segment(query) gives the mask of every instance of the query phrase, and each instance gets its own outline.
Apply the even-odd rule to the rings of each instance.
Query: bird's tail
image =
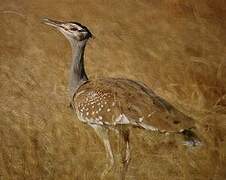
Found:
[[[202,144],[200,138],[190,129],[183,129],[179,131],[178,134],[182,135],[184,139],[184,145],[191,146],[193,147],[198,146]]]

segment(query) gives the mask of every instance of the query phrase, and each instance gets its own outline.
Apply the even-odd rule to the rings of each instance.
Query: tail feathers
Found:
[[[197,135],[190,129],[184,129],[179,132],[183,137],[184,139],[184,145],[191,146],[193,147],[201,145],[201,141]]]

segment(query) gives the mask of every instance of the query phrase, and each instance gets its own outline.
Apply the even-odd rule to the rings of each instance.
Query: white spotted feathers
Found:
[[[110,113],[112,110],[113,114],[115,111],[112,109],[116,108],[116,103],[114,98],[111,92],[107,92],[100,89],[94,90],[96,89],[89,91],[84,90],[78,93],[75,98],[78,99],[83,99],[80,101],[76,101],[76,111],[80,118],[78,118],[84,122],[85,122],[93,124],[108,124],[112,123],[111,118],[115,115]]]
[[[107,79],[98,79],[94,81],[89,81],[81,86],[77,91],[73,100],[76,110],[76,112],[80,120],[84,122],[89,124],[108,125],[115,126],[117,125],[128,124],[155,131],[177,131],[186,127],[192,127],[193,120],[177,110],[172,106],[158,96],[144,85],[138,83],[131,80],[123,79],[119,79],[109,78]]]

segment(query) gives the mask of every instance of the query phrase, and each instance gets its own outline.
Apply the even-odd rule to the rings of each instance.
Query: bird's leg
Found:
[[[92,123],[91,127],[92,126],[99,137],[103,142],[105,147],[107,159],[110,161],[108,162],[110,163],[106,164],[106,167],[104,171],[103,171],[101,175],[101,179],[106,179],[104,178],[112,168],[114,164],[114,159],[111,147],[109,140],[108,131],[109,130],[104,127],[100,125],[93,125]]]
[[[125,180],[127,169],[128,171],[128,167],[130,162],[130,145],[129,138],[130,132],[128,128],[127,128],[120,130],[120,133],[122,137],[122,141],[123,140],[122,142],[122,144],[123,142],[121,151],[122,156],[122,160],[123,166],[121,173],[121,180]]]

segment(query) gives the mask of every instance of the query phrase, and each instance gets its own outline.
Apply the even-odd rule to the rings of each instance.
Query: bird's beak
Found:
[[[62,22],[54,20],[52,20],[48,18],[43,18],[42,21],[44,23],[51,26],[56,27],[54,28],[61,27],[59,26],[63,23]]]

